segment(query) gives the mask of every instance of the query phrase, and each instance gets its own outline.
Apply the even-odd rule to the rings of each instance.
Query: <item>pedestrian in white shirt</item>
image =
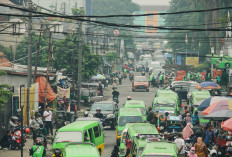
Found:
[[[174,144],[175,142],[178,148],[178,157],[185,157],[185,143],[183,139],[182,138],[182,134],[179,134],[178,137],[174,142]]]
[[[52,136],[53,136],[53,128],[52,121],[53,119],[52,112],[50,111],[50,107],[48,105],[46,108],[46,111],[44,111],[43,116],[45,120],[44,119],[46,130],[47,128],[47,135],[49,135],[49,128]]]

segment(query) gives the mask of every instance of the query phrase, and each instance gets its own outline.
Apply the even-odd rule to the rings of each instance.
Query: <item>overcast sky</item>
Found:
[[[167,3],[171,0],[132,0],[135,2],[139,4],[140,5],[169,5],[169,3]]]

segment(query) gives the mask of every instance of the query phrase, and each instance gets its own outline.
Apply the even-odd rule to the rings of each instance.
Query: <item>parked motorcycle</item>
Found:
[[[21,145],[22,139],[24,144],[25,144],[26,140],[27,133],[28,134],[30,133],[30,129],[25,125],[23,128],[23,139],[22,138],[22,133],[20,127],[16,128],[12,138],[12,141],[10,147],[11,150],[15,150],[16,148],[20,149],[21,147]]]

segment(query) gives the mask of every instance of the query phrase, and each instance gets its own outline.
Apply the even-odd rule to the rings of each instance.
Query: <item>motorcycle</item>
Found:
[[[145,76],[145,71],[143,71],[145,70],[141,71],[141,75],[144,76]]]
[[[123,78],[126,79],[127,78],[127,74],[125,73],[123,73]]]
[[[30,129],[25,125],[23,128],[23,132],[22,134],[21,129],[19,127],[15,129],[15,131],[12,137],[12,141],[10,147],[11,150],[14,150],[18,147],[19,150],[21,147],[21,143],[22,141],[23,140],[24,145],[26,141],[26,135],[30,133]],[[23,133],[23,139],[22,139],[22,135]]]
[[[113,96],[113,100],[117,105],[119,102],[118,96]]]
[[[129,76],[129,80],[132,81],[133,79],[133,75],[131,73]]]

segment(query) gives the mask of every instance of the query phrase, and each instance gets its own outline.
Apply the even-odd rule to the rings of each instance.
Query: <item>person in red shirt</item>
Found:
[[[124,156],[128,156],[130,153],[130,151],[132,143],[130,139],[127,139],[125,144],[127,148],[126,155]]]

